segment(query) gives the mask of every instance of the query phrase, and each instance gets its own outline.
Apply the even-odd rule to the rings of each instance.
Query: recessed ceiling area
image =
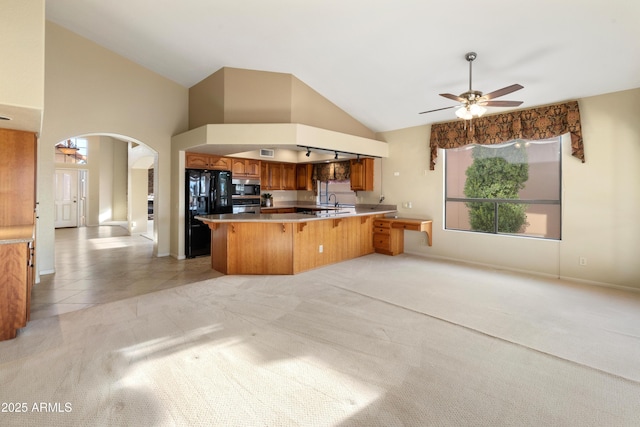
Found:
[[[374,132],[391,130],[456,119],[450,109],[421,116],[418,112],[450,106],[440,93],[463,93],[469,84],[465,52],[474,51],[479,55],[474,63],[474,89],[487,93],[514,83],[525,86],[517,95],[524,108],[640,87],[640,2],[621,0],[598,2],[543,0],[526,3],[493,0],[452,2],[430,0],[399,2],[383,0],[318,1],[258,0],[192,0],[188,2],[150,2],[146,0],[130,0],[125,3],[99,0],[58,0],[46,2],[46,18],[186,87],[190,87],[222,67],[233,67],[293,74]],[[510,108],[490,107],[487,114],[506,111]]]

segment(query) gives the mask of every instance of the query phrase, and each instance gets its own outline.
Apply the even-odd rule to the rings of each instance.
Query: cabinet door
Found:
[[[261,162],[260,171],[261,190],[270,190],[271,188],[270,184],[269,167],[269,163],[265,162]]]
[[[283,171],[283,165],[276,163],[270,163],[269,166],[269,177],[270,185],[271,189],[275,190],[279,190],[283,189],[282,181]]]
[[[282,171],[282,190],[296,190],[296,164],[288,164],[286,163],[281,165]]]
[[[209,156],[205,154],[195,153],[191,153],[187,152],[185,155],[185,165],[187,168],[204,169],[208,168],[209,160]]]
[[[241,159],[233,158],[232,161],[232,173],[233,177],[245,177],[247,173],[246,168],[246,163],[245,159]]]
[[[210,156],[209,163],[209,168],[215,170],[228,170],[226,171],[232,170],[232,164],[230,158],[214,156]]]
[[[247,159],[246,162],[245,169],[247,177],[250,178],[260,179],[261,171],[261,160]]]
[[[296,178],[297,184],[295,189],[300,190],[312,191],[313,187],[312,180],[313,164],[298,164],[296,170]]]
[[[366,159],[352,160],[350,162],[350,169],[351,191],[373,191],[373,159],[367,158]]]
[[[0,169],[2,173],[0,177],[0,193],[3,197],[3,203],[0,203],[0,226],[8,226],[34,224],[35,200],[36,154],[36,138],[34,133],[4,129],[0,129],[0,149],[2,154],[0,158]]]

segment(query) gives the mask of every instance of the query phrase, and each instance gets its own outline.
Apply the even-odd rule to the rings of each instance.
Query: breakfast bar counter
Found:
[[[357,208],[331,209],[309,213],[255,214],[232,214],[206,215],[195,217],[207,224],[211,230],[211,260],[212,268],[225,274],[295,274],[330,264],[373,253],[373,220],[394,213],[395,209],[375,208]]]

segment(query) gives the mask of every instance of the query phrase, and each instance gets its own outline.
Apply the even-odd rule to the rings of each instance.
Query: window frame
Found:
[[[559,147],[558,168],[558,200],[548,199],[518,199],[484,198],[448,197],[448,163],[447,158],[449,154],[448,150],[444,150],[444,164],[443,169],[444,191],[443,215],[444,219],[443,223],[445,231],[456,231],[489,235],[512,236],[517,237],[549,240],[562,241],[563,222],[562,205],[563,194],[562,189],[562,165],[563,161],[562,157],[564,134],[559,136],[540,140],[526,140],[520,139],[507,141],[498,145],[505,146],[518,143],[533,143],[557,139]],[[534,235],[529,235],[522,233],[516,233],[500,232],[498,229],[499,218],[498,211],[499,204],[510,204],[545,205],[559,206],[559,234],[557,238]],[[468,229],[449,227],[447,223],[447,202],[472,203],[494,203],[494,226],[492,232]]]

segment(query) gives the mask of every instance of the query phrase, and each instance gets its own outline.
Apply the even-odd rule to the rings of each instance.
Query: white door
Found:
[[[55,228],[72,227],[78,227],[78,171],[71,169],[56,169],[55,178],[55,215],[54,224]]]

